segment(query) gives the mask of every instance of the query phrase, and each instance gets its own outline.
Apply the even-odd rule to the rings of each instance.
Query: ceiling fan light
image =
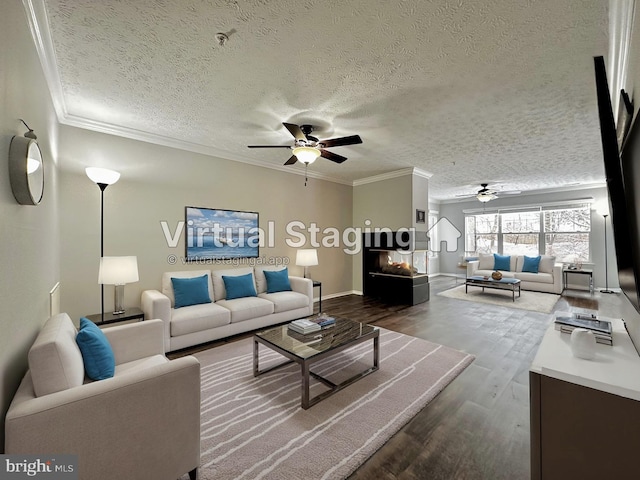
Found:
[[[297,157],[299,161],[307,165],[312,163],[320,156],[321,152],[317,148],[304,146],[302,147],[297,147],[293,149],[293,154]]]
[[[476,197],[479,202],[485,203],[497,198],[497,196],[491,193],[478,193]]]

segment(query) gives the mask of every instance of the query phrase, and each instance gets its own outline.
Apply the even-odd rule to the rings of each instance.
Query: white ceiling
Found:
[[[248,144],[286,145],[294,141],[281,122],[308,123],[322,127],[315,135],[322,138],[360,134],[364,144],[329,149],[350,159],[341,165],[320,158],[310,168],[314,175],[349,184],[358,179],[412,167],[431,173],[430,195],[439,200],[477,191],[481,182],[499,182],[502,189],[526,191],[598,183],[604,180],[593,72],[593,55],[608,55],[608,9],[603,0],[458,0],[454,1],[398,0],[126,0],[44,0],[44,9],[35,9],[50,67],[45,67],[61,122],[209,154],[228,159],[303,172],[302,166],[281,167],[292,153],[284,149],[250,150]],[[221,31],[230,37],[223,47],[214,36]]]

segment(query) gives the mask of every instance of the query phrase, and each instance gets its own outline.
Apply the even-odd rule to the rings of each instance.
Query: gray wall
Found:
[[[0,447],[4,452],[4,419],[8,406],[27,367],[27,352],[40,327],[49,315],[49,292],[59,279],[58,191],[56,158],[57,128],[53,109],[35,48],[31,39],[23,7],[19,0],[5,0],[2,5],[0,20],[0,129],[0,172],[0,217],[2,221],[0,232],[1,258],[0,300]],[[11,136],[22,135],[26,130],[18,118],[23,118],[37,134],[45,166],[45,183],[44,198],[40,206],[21,206],[14,200],[8,177],[8,153]]]
[[[492,201],[488,204],[486,208],[509,207],[523,205],[532,205],[588,198],[593,198],[594,202],[593,207],[608,200],[606,187],[533,195],[506,196]],[[591,259],[594,265],[594,284],[598,287],[605,287],[604,236],[604,218],[592,210],[592,226],[590,239],[591,251]],[[450,203],[441,203],[439,207],[440,216],[448,219],[464,235],[464,216],[463,210],[483,208],[481,204],[475,199],[470,201]],[[441,252],[440,259],[440,273],[456,273],[456,264],[464,253],[464,236],[461,236],[458,243],[458,251],[454,253]],[[607,228],[609,287],[618,287],[617,270],[611,225],[608,221]],[[577,278],[576,283],[581,282]]]

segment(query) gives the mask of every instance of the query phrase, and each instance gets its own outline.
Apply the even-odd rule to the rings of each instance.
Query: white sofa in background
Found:
[[[115,357],[115,375],[111,378],[95,381],[86,378],[82,354],[76,342],[77,330],[68,315],[63,313],[52,317],[45,323],[29,352],[29,370],[23,379],[6,415],[5,430],[5,454],[73,454],[78,456],[79,478],[92,480],[135,479],[174,480],[189,472],[191,478],[196,478],[200,455],[200,365],[196,357],[188,356],[169,361],[164,354],[162,321],[152,320],[103,329]]]
[[[509,271],[503,270],[499,270],[503,275],[504,278],[515,278],[521,280],[520,286],[524,290],[538,291],[549,293],[561,294],[563,289],[562,272],[563,264],[555,262],[555,256],[542,255],[539,265],[538,273],[523,272],[524,256],[520,255],[517,256],[513,255],[510,259],[510,266]],[[490,276],[495,271],[494,266],[494,256],[491,254],[480,254],[478,260],[467,262],[467,277],[476,276]]]
[[[291,291],[268,293],[264,271],[277,271],[284,267],[258,266],[219,270],[197,270],[170,272],[163,273],[161,290],[147,290],[142,293],[141,306],[146,318],[158,318],[164,320],[165,350],[169,352],[245,332],[308,316],[313,313],[313,282],[309,279],[289,275]],[[207,275],[209,295],[213,302],[175,308],[175,300],[171,278],[190,278],[202,276]],[[240,276],[252,273],[257,296],[246,297],[227,300],[223,276]]]

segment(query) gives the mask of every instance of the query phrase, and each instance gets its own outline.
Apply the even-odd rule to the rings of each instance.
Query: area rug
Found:
[[[444,291],[437,294],[445,297],[468,301],[476,302],[545,313],[550,313],[561,296],[556,294],[527,291],[522,290],[519,298],[516,293],[515,303],[512,299],[512,292],[508,290],[485,289],[484,293],[480,287],[469,287],[468,293],[465,293],[465,285],[461,285]]]
[[[348,476],[426,405],[473,361],[474,356],[440,345],[380,328],[380,369],[306,410],[300,408],[300,368],[293,364],[274,370],[255,379],[252,374],[252,338],[194,354],[201,361],[202,397],[201,464],[199,474],[200,480],[251,479],[342,479]],[[347,377],[372,365],[372,341],[355,346],[315,365],[311,370],[329,378]],[[260,369],[281,362],[285,358],[260,345]],[[311,396],[327,388],[312,381]]]

